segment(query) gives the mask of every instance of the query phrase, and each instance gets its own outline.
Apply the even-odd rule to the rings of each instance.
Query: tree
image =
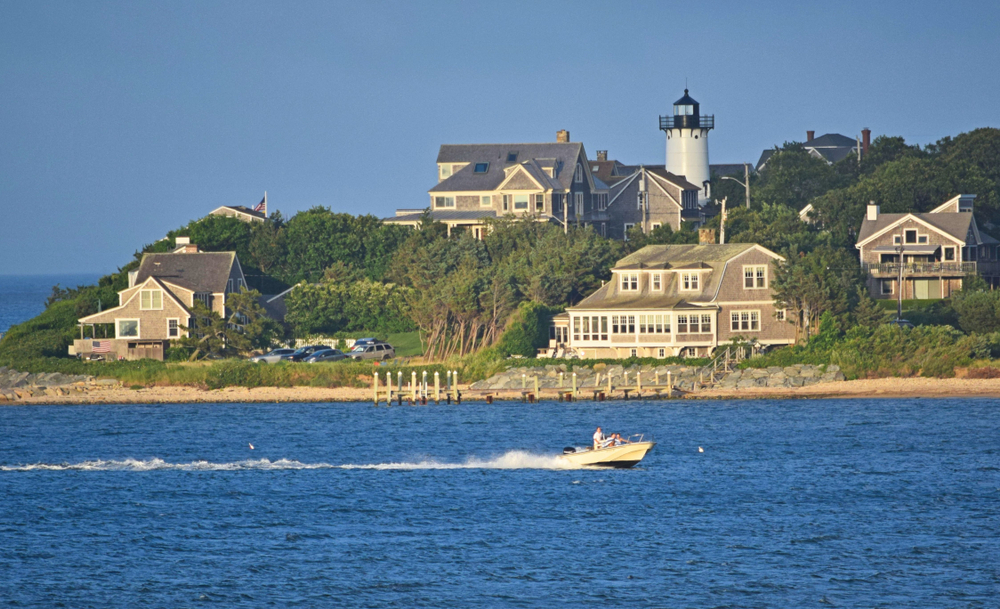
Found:
[[[217,312],[209,309],[200,300],[195,300],[191,310],[193,323],[189,326],[180,326],[187,332],[187,336],[174,341],[174,348],[186,349],[190,352],[189,361],[215,356],[219,357],[248,353],[254,350],[270,348],[281,334],[281,327],[275,320],[268,318],[259,303],[260,293],[254,290],[248,290],[244,288],[238,293],[228,293],[226,300],[226,319]]]
[[[823,313],[828,312],[837,317],[845,315],[854,305],[853,298],[857,298],[858,288],[862,286],[862,276],[857,259],[843,249],[821,246],[809,253],[788,251],[784,253],[785,260],[776,264],[772,285],[777,303],[791,312],[791,320],[795,324],[797,336],[806,340],[815,333],[817,322]]]
[[[964,280],[962,289],[952,295],[952,305],[957,314],[960,328],[967,333],[976,333],[980,334],[1000,331],[1000,291],[989,290],[985,281],[978,276],[970,276]]]

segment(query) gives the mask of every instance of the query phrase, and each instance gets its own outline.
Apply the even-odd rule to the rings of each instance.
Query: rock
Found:
[[[838,366],[833,364],[831,364],[826,367],[826,372],[829,373],[834,373],[842,371],[840,370],[842,369]]]

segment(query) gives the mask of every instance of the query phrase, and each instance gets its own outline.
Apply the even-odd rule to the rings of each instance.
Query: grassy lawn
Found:
[[[937,299],[905,300],[905,298],[902,302],[903,311],[919,310],[929,308],[943,299]],[[898,303],[897,299],[886,300],[875,300],[881,308],[891,311],[897,311]]]
[[[385,340],[394,347],[397,357],[408,357],[419,356],[423,354],[424,350],[423,346],[420,341],[418,331],[404,333],[388,334]]]

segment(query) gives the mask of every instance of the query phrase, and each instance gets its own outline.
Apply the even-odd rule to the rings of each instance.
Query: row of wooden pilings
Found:
[[[392,373],[387,371],[385,375],[385,381],[384,390],[380,386],[380,376],[378,372],[373,373],[373,402],[377,405],[382,402],[391,405],[394,397],[398,405],[402,405],[404,400],[411,404],[427,404],[429,399],[433,399],[435,403],[440,403],[442,399],[442,391],[440,373],[436,371],[433,374],[433,395],[428,383],[428,371],[423,371],[418,383],[417,371],[412,371],[408,385],[404,390],[403,383],[403,372],[397,372],[397,382],[394,390]],[[458,389],[458,370],[448,370],[446,374],[444,393],[444,400],[449,404],[453,402],[461,404],[461,393]]]
[[[427,404],[430,399],[439,404],[443,398],[448,404],[461,402],[462,394],[458,389],[458,370],[446,371],[445,385],[442,390],[440,372],[433,372],[433,388],[429,384],[428,371],[423,371],[418,382],[417,371],[411,371],[411,377],[406,387],[403,386],[403,372],[398,372],[394,389],[392,372],[386,372],[384,385],[380,384],[380,376],[378,372],[373,374],[373,402],[377,405],[383,402],[389,405],[395,400],[400,406],[405,401],[410,404]],[[594,399],[600,401],[610,396],[614,390],[621,391],[627,400],[631,391],[640,396],[644,388],[641,370],[635,373],[635,385],[629,385],[629,371],[622,374],[622,383],[614,386],[612,374],[604,375],[606,381],[606,393],[601,391],[605,386],[602,382],[602,373],[595,373],[594,384],[586,387],[578,384],[578,375],[574,372],[570,374],[571,387],[565,387],[565,373],[559,372],[559,385],[556,391],[559,400],[572,401],[581,391],[590,390],[594,393]],[[534,402],[539,398],[540,392],[538,375],[531,375],[532,391],[528,389],[528,374],[522,374],[522,401]],[[663,390],[667,390],[669,396],[674,389],[672,374],[669,370],[666,374],[666,385],[661,385],[659,372],[654,370],[652,384],[647,383],[646,388],[660,395]],[[698,384],[694,385],[695,390],[704,385],[704,371]],[[488,403],[492,403],[494,395],[488,394],[484,397]]]

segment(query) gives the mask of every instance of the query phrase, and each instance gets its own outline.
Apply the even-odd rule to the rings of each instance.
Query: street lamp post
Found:
[[[730,180],[744,186],[745,190],[746,208],[749,209],[750,205],[749,171],[748,164],[744,163],[744,167],[745,171],[744,181],[742,182],[735,178],[728,176],[724,176],[720,179],[725,180]]]

